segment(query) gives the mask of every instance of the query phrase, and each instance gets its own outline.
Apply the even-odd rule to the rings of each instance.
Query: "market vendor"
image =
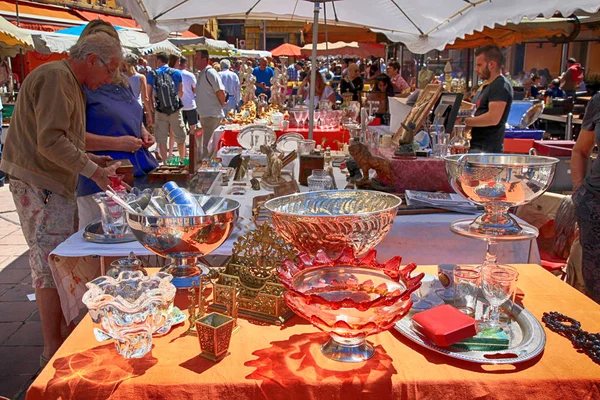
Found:
[[[360,92],[363,90],[364,84],[363,79],[360,74],[360,69],[358,65],[352,62],[348,67],[348,75],[343,78],[340,84],[340,93],[342,96],[346,93],[352,93],[353,96],[352,101],[358,101]]]
[[[476,71],[480,78],[489,83],[483,89],[477,101],[475,116],[465,119],[465,124],[472,128],[470,152],[475,153],[503,153],[504,132],[513,98],[513,90],[511,84],[500,72],[505,59],[497,46],[485,46],[476,50]]]
[[[271,95],[270,87],[271,85],[271,80],[274,76],[274,70],[268,66],[268,61],[266,57],[262,57],[259,61],[259,66],[254,68],[252,73],[256,78],[256,96],[265,93],[269,99]]]
[[[74,233],[77,209],[75,195],[78,173],[90,178],[104,189],[109,185],[108,176],[114,174],[120,163],[106,168],[97,165],[106,163],[106,159],[85,153],[85,95],[81,85],[93,90],[112,80],[122,58],[122,49],[119,42],[109,35],[99,32],[80,39],[70,50],[69,59],[47,63],[33,70],[24,81],[19,94],[10,126],[0,168],[11,177],[10,187],[24,236],[30,249],[29,261],[36,302],[39,312],[44,345],[39,364],[44,366],[62,344],[61,326],[62,316],[60,300],[48,259],[50,252]]]
[[[94,90],[83,87],[86,97],[86,127],[85,142],[86,150],[98,155],[109,156],[115,160],[129,160],[133,166],[135,177],[142,177],[158,167],[158,162],[147,149],[154,144],[154,138],[146,129],[143,124],[143,109],[126,76],[118,73],[113,79],[111,83],[105,84]],[[91,222],[99,220],[101,216],[100,208],[91,197],[102,190],[95,182],[81,174],[77,186],[77,202],[79,214],[79,230]],[[80,38],[96,32],[105,32],[117,39],[120,38],[112,25],[101,20],[94,20],[88,24]]]

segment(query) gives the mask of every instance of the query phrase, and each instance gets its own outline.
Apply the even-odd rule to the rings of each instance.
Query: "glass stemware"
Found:
[[[516,284],[518,277],[518,272],[514,267],[502,265],[495,265],[482,268],[482,285],[483,293],[490,306],[490,315],[487,324],[491,327],[500,327],[499,314],[499,307],[506,301],[512,298],[516,288]]]

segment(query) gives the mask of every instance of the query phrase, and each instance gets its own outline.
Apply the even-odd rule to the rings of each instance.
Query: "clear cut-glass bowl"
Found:
[[[355,257],[352,247],[346,247],[337,258],[332,259],[320,250],[314,258],[305,253],[298,254],[299,264],[286,260],[277,269],[281,283],[288,289],[284,295],[287,305],[297,314],[310,322],[317,328],[330,334],[330,340],[322,346],[322,352],[329,358],[340,361],[351,362],[360,362],[371,358],[376,350],[364,339],[368,336],[387,330],[408,313],[412,305],[411,293],[419,288],[423,273],[410,277],[417,265],[411,264],[400,270],[401,257],[397,256],[382,264],[377,263],[375,249],[360,258]]]
[[[176,287],[170,281],[174,278],[170,274],[159,272],[147,277],[140,271],[125,271],[120,273],[117,279],[106,276],[99,277],[86,284],[89,290],[84,294],[82,301],[87,307],[95,325],[94,332],[97,341],[103,341],[114,338],[118,353],[127,358],[140,358],[149,352],[152,346],[152,333],[166,333],[174,322],[171,318]]]
[[[360,190],[332,190],[293,194],[272,199],[263,206],[272,213],[272,223],[279,234],[287,241],[293,244],[300,251],[315,255],[318,250],[322,250],[330,257],[336,257],[345,247],[350,246],[358,256],[363,254],[381,242],[390,230],[396,216],[397,210],[401,203],[401,199],[391,194],[380,192]]]

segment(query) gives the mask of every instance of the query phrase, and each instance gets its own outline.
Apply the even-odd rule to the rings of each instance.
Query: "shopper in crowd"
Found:
[[[294,64],[290,65],[287,69],[287,73],[289,78],[289,81],[296,82],[300,80],[300,73],[303,69],[304,67],[304,63],[300,61],[299,61]]]
[[[395,92],[394,87],[388,75],[382,73],[377,76],[374,81],[374,85],[372,88],[373,91],[386,93],[387,97],[394,97]]]
[[[560,80],[558,79],[554,79],[550,84],[547,90],[546,89],[546,94],[551,96],[553,98],[564,98],[567,96],[565,92],[560,87]]]
[[[565,93],[569,97],[575,97],[577,89],[578,91],[581,83],[584,79],[584,70],[581,64],[577,62],[575,58],[569,58],[567,62],[567,69],[560,78],[560,87]]]
[[[10,176],[10,187],[24,236],[30,249],[29,260],[36,301],[41,321],[44,344],[40,362],[44,366],[63,342],[61,331],[62,312],[58,293],[48,260],[51,251],[76,232],[77,207],[75,199],[75,191],[79,173],[90,178],[105,190],[109,184],[109,176],[114,174],[120,163],[104,168],[108,158],[85,153],[85,95],[82,85],[92,90],[112,81],[119,68],[122,56],[122,50],[119,42],[106,33],[101,32],[84,37],[71,48],[69,58],[39,66],[28,75],[20,89],[8,133],[0,168]]]
[[[143,108],[145,112],[143,116],[145,125],[151,127],[153,124],[153,111],[151,99],[148,93],[146,76],[136,71],[136,67],[139,63],[139,59],[135,54],[130,54],[125,58],[125,62],[122,65],[121,71],[128,78],[129,84],[137,101]]]
[[[582,265],[582,273],[587,293],[595,302],[600,303],[600,159],[596,158],[593,162],[590,173],[586,176],[591,155],[595,145],[600,144],[600,94],[596,94],[588,104],[583,120],[582,127],[572,152],[571,163],[571,175],[573,182],[574,193],[572,198],[575,205],[579,224],[579,240],[583,250]]]
[[[215,61],[216,62],[213,62],[212,66],[217,72],[221,72],[221,66],[219,62]]]
[[[395,92],[398,93],[402,93],[410,89],[410,87],[406,81],[403,78],[400,73],[400,64],[396,61],[389,63],[386,72],[388,76],[389,76]]]
[[[500,72],[505,60],[498,46],[485,46],[476,50],[475,70],[481,79],[488,82],[483,88],[477,100],[475,116],[465,119],[465,124],[472,128],[471,133],[472,137],[470,151],[480,153],[503,153],[503,146],[505,127],[513,100],[513,90],[511,84]]]
[[[534,84],[532,79],[530,78],[524,78],[522,82],[524,90],[525,90],[525,98],[538,98],[539,94],[539,90],[537,88]]]
[[[236,60],[234,64],[233,71],[234,72],[239,76],[239,75],[241,71],[241,67],[243,63],[241,60]]]
[[[161,52],[156,55],[157,63],[160,66],[147,77],[148,84],[152,89],[155,101],[155,128],[154,132],[159,152],[160,157],[165,163],[167,159],[167,142],[170,130],[173,130],[180,157],[185,157],[186,153],[186,136],[185,127],[181,111],[183,105],[181,99],[183,96],[182,76],[180,70],[168,66],[169,58],[166,53]]]
[[[271,80],[274,76],[274,70],[268,66],[268,62],[266,57],[264,57],[259,60],[259,66],[253,69],[253,74],[256,78],[256,96],[264,93],[269,99],[271,95],[270,87],[271,85]]]
[[[212,152],[208,147],[208,145],[213,133],[218,127],[223,116],[223,108],[227,103],[226,99],[225,88],[218,73],[209,63],[209,58],[208,51],[204,50],[199,50],[195,56],[195,64],[200,69],[197,76],[196,97],[196,102],[198,109],[202,131],[201,140],[196,140],[196,147],[197,151],[201,151],[201,158],[211,158]]]
[[[314,105],[317,106],[319,101],[323,100],[327,100],[334,104],[336,100],[335,93],[331,87],[325,83],[322,74],[316,73],[316,79]],[[303,80],[298,89],[298,95],[304,98],[307,105],[309,101],[310,91],[311,75],[309,70],[307,77]]]
[[[100,156],[107,156],[116,160],[129,160],[134,168],[134,177],[140,178],[145,176],[151,171],[158,167],[158,163],[147,149],[154,144],[154,138],[146,129],[143,124],[143,108],[139,101],[142,80],[132,79],[124,74],[114,76],[111,83],[105,84],[94,90],[84,87],[86,98],[86,121],[85,150]],[[100,219],[101,214],[100,208],[93,199],[93,195],[103,190],[92,180],[80,174],[76,191],[79,216],[79,229],[83,228],[92,222]],[[78,40],[96,32],[105,32],[118,40],[119,36],[112,25],[101,20],[94,20],[88,24]],[[128,68],[137,62],[136,56],[128,56],[122,64]]]
[[[225,95],[227,103],[224,108],[224,112],[227,113],[232,110],[237,111],[238,106],[241,100],[241,92],[239,76],[230,70],[231,63],[228,59],[224,59],[220,61],[222,71],[219,74],[225,90]]]
[[[195,96],[197,82],[196,77],[193,73],[188,70],[188,61],[186,57],[180,56],[178,67],[182,75],[182,82],[183,94],[182,101],[183,105],[182,110],[182,114],[183,120],[186,125],[191,136],[195,138],[195,134],[198,128],[198,123],[199,121]]]
[[[364,85],[362,77],[360,75],[360,69],[358,65],[352,62],[348,67],[348,75],[341,80],[340,87],[340,94],[349,93],[353,94],[352,101],[359,101],[359,97],[360,93],[363,89]]]

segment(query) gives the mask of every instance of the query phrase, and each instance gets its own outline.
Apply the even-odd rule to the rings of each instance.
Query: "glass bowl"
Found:
[[[279,234],[287,241],[294,244],[297,250],[313,255],[320,249],[330,257],[336,257],[345,247],[351,246],[357,255],[364,254],[382,241],[391,228],[401,201],[398,197],[387,193],[361,190],[332,190],[293,194],[266,201],[264,207],[272,213],[272,223]]]
[[[160,272],[147,277],[140,271],[122,271],[116,279],[106,276],[99,277],[86,284],[89,290],[84,294],[82,301],[87,307],[95,327],[94,332],[97,341],[103,341],[114,338],[118,353],[127,358],[140,358],[149,352],[152,346],[152,333],[166,333],[175,321],[171,318],[176,287],[171,283],[172,275]]]
[[[372,345],[365,341],[367,336],[387,330],[408,313],[412,305],[411,293],[419,288],[423,273],[410,277],[417,265],[411,264],[400,270],[401,257],[397,256],[382,264],[376,263],[376,250],[371,250],[361,258],[356,258],[351,247],[347,247],[333,260],[320,250],[314,258],[305,253],[298,254],[299,265],[287,260],[278,268],[279,281],[288,289],[284,294],[285,302],[296,314],[312,323],[315,327],[330,334],[330,340],[322,346],[322,352],[329,358],[340,361],[351,362],[359,362],[369,359],[375,351]]]

